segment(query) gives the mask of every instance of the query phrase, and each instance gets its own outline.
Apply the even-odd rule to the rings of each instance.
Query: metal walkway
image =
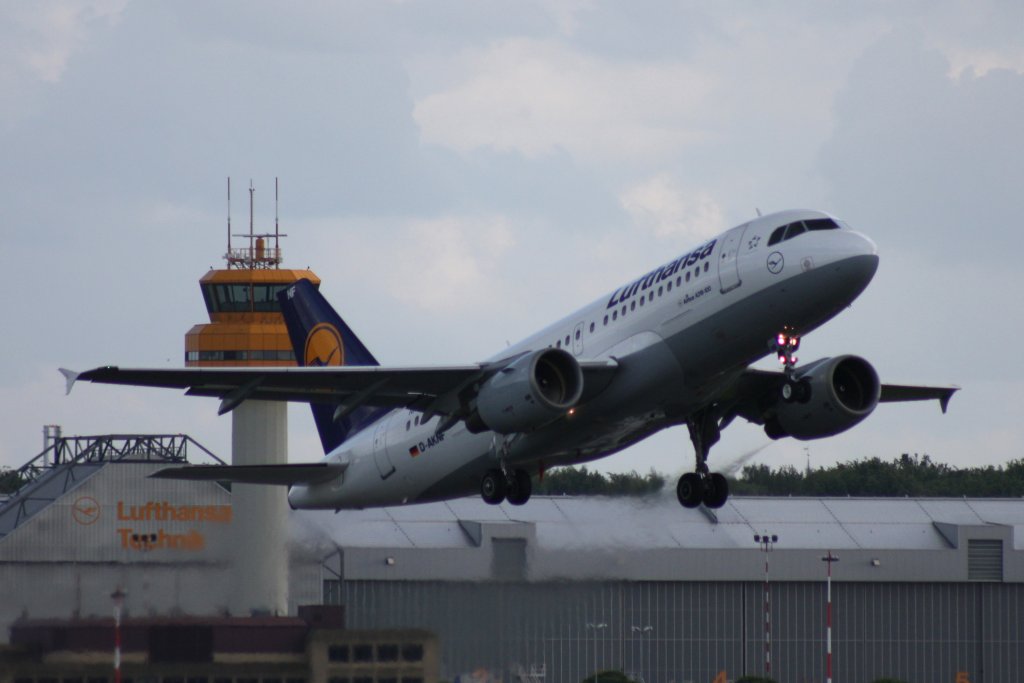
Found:
[[[167,463],[189,463],[188,450],[190,445],[218,463],[225,464],[221,459],[187,435],[116,435],[59,437],[46,449],[23,466],[4,475],[18,482],[18,489],[5,500],[0,501],[0,539],[110,463],[162,462]]]

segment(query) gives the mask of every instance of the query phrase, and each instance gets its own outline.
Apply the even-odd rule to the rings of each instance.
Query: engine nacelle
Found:
[[[583,390],[583,375],[578,363],[572,355],[561,349],[544,349],[521,357],[491,377],[481,388],[477,395],[475,419],[467,420],[469,431],[478,432],[487,429],[503,434],[533,431],[563,415],[578,402]]]
[[[774,418],[766,420],[765,431],[771,437],[791,436],[799,440],[810,440],[834,435],[849,429],[871,414],[879,400],[881,388],[877,372],[869,362],[857,356],[847,355],[834,358],[827,358],[808,365],[802,373],[798,368],[795,376],[796,382],[785,387],[774,406]]]

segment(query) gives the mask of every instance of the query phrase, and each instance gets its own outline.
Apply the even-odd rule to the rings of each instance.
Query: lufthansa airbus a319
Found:
[[[308,280],[302,280],[277,295],[301,368],[125,369],[107,366],[79,373],[63,370],[70,389],[75,380],[188,389],[188,394],[220,397],[222,414],[246,400],[310,402],[326,455],[320,463],[254,466],[179,466],[157,471],[156,477],[285,485],[293,508],[340,509],[420,503],[479,493],[487,503],[522,505],[530,499],[532,475],[550,467],[588,462],[615,453],[667,427],[686,424],[695,454],[694,469],[678,479],[677,496],[682,506],[720,508],[729,497],[726,477],[709,470],[708,455],[723,429],[738,417],[763,426],[768,437],[808,440],[839,434],[867,418],[879,403],[934,399],[945,409],[956,388],[883,384],[867,359],[844,354],[798,365],[794,354],[802,337],[837,315],[860,295],[875,275],[879,259],[874,242],[836,219],[820,211],[792,210],[754,219],[662,264],[484,362],[448,367],[383,367]],[[780,358],[781,372],[753,369],[749,366],[769,354]]]

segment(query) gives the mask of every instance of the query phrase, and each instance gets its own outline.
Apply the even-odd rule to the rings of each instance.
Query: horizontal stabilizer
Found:
[[[312,484],[327,481],[336,477],[343,473],[347,465],[328,463],[306,463],[300,464],[246,465],[194,465],[165,467],[148,476],[152,478],[198,481],[211,481],[247,484],[282,485]]]

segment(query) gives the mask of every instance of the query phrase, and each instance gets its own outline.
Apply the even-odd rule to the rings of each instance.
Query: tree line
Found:
[[[744,466],[739,477],[729,477],[730,492],[734,495],[832,497],[839,496],[866,497],[1024,497],[1024,459],[1014,460],[1003,466],[987,466],[961,469],[933,461],[928,455],[905,454],[891,462],[877,457],[847,462],[806,472],[787,466],[776,468],[761,464]],[[557,468],[547,472],[534,485],[534,493],[541,495],[572,495],[643,496],[661,491],[671,478],[652,469],[646,475],[635,472],[605,474],[582,466]],[[23,483],[16,471],[0,467],[0,494],[13,494]]]
[[[1014,460],[1005,465],[961,468],[933,461],[929,455],[905,454],[889,462],[876,457],[846,462],[805,472],[790,466],[772,467],[762,464],[745,466],[738,477],[729,477],[730,492],[735,495],[841,497],[1024,497],[1024,459]],[[534,488],[534,493],[544,495],[584,495],[639,496],[661,491],[670,478],[653,470],[643,476],[637,472],[605,474],[583,467],[562,467],[546,473]]]

